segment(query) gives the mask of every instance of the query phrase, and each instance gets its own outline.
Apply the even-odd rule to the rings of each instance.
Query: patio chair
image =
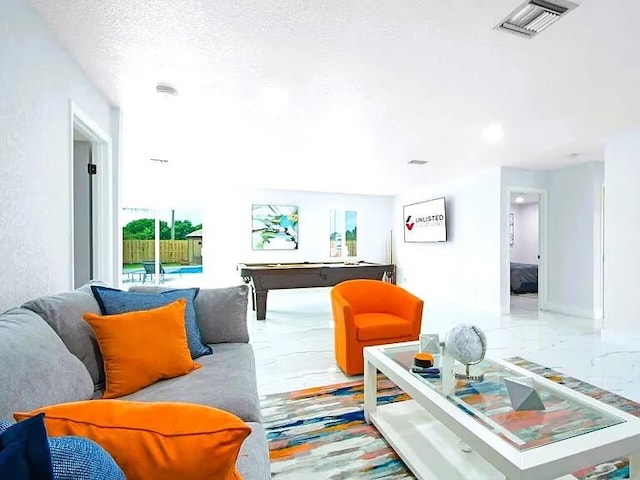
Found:
[[[153,282],[153,276],[156,272],[155,271],[155,261],[141,261],[145,271],[142,279],[142,283],[146,283],[147,276],[148,274]],[[160,282],[164,282],[164,277],[166,272],[162,264],[159,264],[159,276]]]

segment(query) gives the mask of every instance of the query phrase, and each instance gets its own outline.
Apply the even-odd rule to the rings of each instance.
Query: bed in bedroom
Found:
[[[515,262],[511,262],[511,270],[510,274],[511,282],[511,292],[516,294],[531,293],[538,293],[538,265],[534,264],[528,264]]]

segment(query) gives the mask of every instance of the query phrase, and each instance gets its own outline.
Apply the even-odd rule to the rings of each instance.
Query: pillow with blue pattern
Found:
[[[94,441],[86,438],[74,436],[49,437],[49,444],[53,466],[54,480],[126,480],[124,473],[110,454]]]
[[[23,478],[31,480],[35,478],[45,480],[51,479],[56,480],[126,480],[124,473],[108,452],[95,442],[89,439],[75,436],[64,436],[47,438],[43,419],[44,413],[39,416],[24,420],[16,424],[0,421],[0,438],[3,432],[23,428],[33,420],[39,419],[43,435],[40,440],[44,439],[48,458],[46,459],[51,473],[48,477],[39,472],[31,471],[32,476],[23,477],[15,476],[15,473],[0,467],[0,478],[9,478],[16,480]]]
[[[147,310],[165,306],[181,298],[186,299],[187,303],[185,313],[185,324],[188,346],[192,359],[205,355],[213,354],[211,348],[203,343],[199,327],[197,323],[194,302],[200,288],[174,289],[159,293],[149,293],[129,292],[102,286],[91,285],[91,289],[98,303],[103,315],[110,315],[126,313],[133,311]]]

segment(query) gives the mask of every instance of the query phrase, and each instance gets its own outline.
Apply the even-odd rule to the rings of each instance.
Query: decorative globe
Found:
[[[485,356],[487,345],[486,337],[483,331],[475,325],[465,323],[461,323],[454,326],[445,336],[445,347],[453,358],[465,365],[471,365],[479,363]]]

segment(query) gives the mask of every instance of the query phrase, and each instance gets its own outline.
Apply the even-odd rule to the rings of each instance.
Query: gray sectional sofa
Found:
[[[99,398],[104,387],[104,374],[99,347],[92,330],[82,317],[85,312],[101,313],[88,284],[76,290],[30,300],[20,307],[0,314],[0,419],[12,420],[13,411],[26,411],[52,404]],[[197,358],[203,367],[187,375],[158,382],[120,399],[146,401],[171,401],[204,404],[234,413],[251,427],[252,433],[244,442],[237,461],[237,467],[244,480],[266,480],[271,478],[267,440],[261,420],[254,356],[247,329],[247,310],[248,288],[245,284],[221,289],[201,289],[195,301],[196,317],[204,343],[211,345],[214,354]],[[165,289],[158,287],[138,287],[130,291],[158,292]]]

